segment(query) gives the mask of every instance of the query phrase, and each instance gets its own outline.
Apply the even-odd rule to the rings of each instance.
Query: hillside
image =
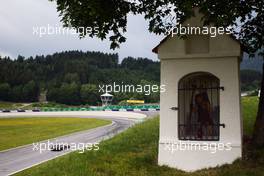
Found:
[[[117,54],[112,54],[99,52],[65,51],[66,52],[55,53],[51,55],[43,56],[44,55],[26,58],[19,56],[15,59],[7,57],[0,58],[0,101],[21,102],[31,102],[38,101],[39,99],[51,101],[64,104],[75,105],[85,104],[92,105],[98,105],[100,102],[100,94],[98,91],[99,85],[103,85],[116,83],[122,85],[126,84],[131,85],[159,85],[160,79],[160,63],[146,58],[140,58],[126,57],[121,60]],[[262,60],[258,55],[256,59],[250,58],[245,53],[241,68],[242,91],[246,91],[258,89],[261,80],[261,76],[257,71],[262,71]],[[131,98],[142,99],[150,103],[159,101],[159,93],[152,94],[148,96],[138,93],[120,93],[115,95],[114,103],[118,103],[119,101]]]
[[[256,58],[250,58],[248,54],[244,53],[243,60],[241,64],[241,70],[253,70],[258,71],[262,73],[262,69],[263,59],[259,56],[254,57]]]
[[[111,84],[114,82],[121,84],[159,84],[159,63],[146,58],[135,58],[131,57],[123,58],[121,63],[117,54],[111,54],[98,52],[67,51],[45,56],[38,56],[26,58],[19,56],[15,60],[8,57],[0,58],[0,100],[8,101],[23,102],[37,101],[40,92],[47,91],[47,100],[70,104],[97,104],[100,98],[97,89],[99,84]],[[117,95],[115,99],[117,101],[125,98],[124,95]],[[148,102],[157,101],[157,98],[149,97],[145,98],[150,101]],[[133,95],[133,97],[142,97],[142,95]]]

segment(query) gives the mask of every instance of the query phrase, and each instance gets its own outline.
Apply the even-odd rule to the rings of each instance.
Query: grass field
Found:
[[[58,176],[62,175],[73,176],[123,176],[127,175],[132,176],[211,176],[233,176],[237,175],[242,176],[264,176],[264,151],[255,151],[251,153],[252,158],[248,158],[245,160],[238,160],[231,165],[227,165],[212,169],[203,170],[191,173],[187,173],[166,167],[161,167],[157,165],[158,140],[159,130],[159,119],[157,118],[146,121],[133,127],[109,140],[103,142],[99,145],[100,149],[99,151],[88,151],[83,154],[79,154],[75,152],[58,158],[34,167],[17,174],[17,175],[22,176],[30,175],[35,176]],[[247,133],[251,133],[256,111],[257,97],[252,97],[243,99],[245,128]]]
[[[60,136],[68,134],[79,131],[90,129],[101,126],[112,123],[110,121],[104,120],[85,118],[62,118],[56,117],[52,118],[52,117],[47,118],[41,117],[39,118],[0,118],[0,151],[3,150],[23,145]]]
[[[50,107],[51,108],[59,108],[76,107],[83,107],[83,106],[87,107],[86,105],[80,106],[71,106],[63,104],[56,103],[52,102],[43,103],[39,102],[27,103],[18,103],[10,102],[0,101],[0,109],[5,109],[14,110],[20,108],[18,109],[30,110],[36,108]]]
[[[244,129],[244,133],[248,135],[251,135],[253,131],[253,128],[257,112],[258,106],[258,97],[246,97],[242,98],[242,109]]]
[[[23,107],[22,109],[28,110],[36,108],[50,107],[51,108],[65,108],[70,106],[62,104],[51,102],[44,103],[36,102],[35,103],[31,103],[28,105]]]
[[[20,107],[24,104],[19,103],[5,102],[1,102],[0,100],[0,109],[15,109]]]

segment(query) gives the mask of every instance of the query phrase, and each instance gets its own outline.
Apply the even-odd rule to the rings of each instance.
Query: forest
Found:
[[[159,63],[146,58],[140,58],[126,57],[120,62],[118,54],[112,54],[97,52],[67,51],[45,56],[44,55],[26,58],[22,56],[19,56],[15,59],[7,57],[0,57],[0,100],[4,101],[19,102],[31,102],[38,101],[41,92],[46,94],[47,100],[55,102],[73,105],[87,104],[96,105],[100,102],[100,95],[98,91],[98,84],[109,84],[113,82],[134,85],[139,84],[143,85],[148,84],[150,85],[155,84],[159,85],[159,80],[160,74]],[[157,93],[147,96],[143,94],[138,94],[134,93],[124,94],[115,94],[115,102],[127,99],[144,99],[148,102],[158,102],[159,98],[159,94]]]
[[[98,86],[104,84],[111,84],[114,82],[121,84],[138,85],[160,85],[160,65],[159,61],[154,61],[147,58],[139,58],[127,57],[120,60],[118,54],[111,54],[99,52],[65,51],[66,52],[55,53],[51,55],[30,57],[26,58],[20,55],[16,59],[7,57],[0,57],[0,101],[21,102],[35,102],[39,100],[40,94],[44,94],[48,101],[72,105],[82,105],[80,104],[96,105],[100,105],[100,94]],[[259,86],[261,78],[261,73],[251,69],[246,60],[242,65],[248,69],[241,71],[241,87],[242,91],[256,90]],[[141,99],[148,103],[159,102],[159,93],[151,93],[149,96],[142,93],[115,93],[114,103],[129,99]]]

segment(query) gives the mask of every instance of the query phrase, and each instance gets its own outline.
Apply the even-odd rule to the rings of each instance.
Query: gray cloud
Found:
[[[77,36],[72,35],[68,36],[64,35],[55,35],[45,36],[41,38],[33,34],[33,26],[47,26],[48,24],[52,26],[61,26],[60,19],[56,10],[56,4],[47,0],[13,0],[11,1],[5,1],[1,2],[0,11],[0,55],[8,55],[12,57],[17,57],[18,54],[26,56],[25,57],[43,54],[50,54],[61,51],[70,50],[74,50],[111,52],[117,52],[121,59],[128,56],[141,57],[147,57],[156,60],[157,56],[150,51],[163,37],[148,33],[147,27],[148,29],[147,23],[142,16],[135,16],[129,15],[128,22],[128,29],[126,34],[127,42],[121,45],[121,48],[113,51],[109,49],[110,44],[108,41],[104,41],[94,38],[85,38],[80,40]]]

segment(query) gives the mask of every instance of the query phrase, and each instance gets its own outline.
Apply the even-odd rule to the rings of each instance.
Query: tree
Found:
[[[86,104],[93,105],[98,105],[96,104],[100,102],[100,95],[98,91],[99,91],[96,85],[90,84],[85,84],[81,86],[80,94],[82,102]]]
[[[246,21],[243,25],[240,33],[239,34],[240,39],[242,43],[243,43],[245,47],[247,52],[251,54],[252,58],[254,56],[256,52],[264,58],[264,35],[263,37],[264,31],[264,2],[262,1],[249,1],[252,3],[250,7],[251,7],[255,14],[251,15],[248,16],[249,20]],[[264,62],[263,65],[262,77],[261,86],[261,94],[260,94],[258,110],[254,128],[253,136],[253,140],[254,144],[258,147],[264,147]]]
[[[2,100],[7,101],[9,99],[10,85],[7,83],[4,83],[0,84],[0,100],[1,100],[4,101]]]
[[[74,83],[72,82],[79,83],[80,82],[79,75],[76,73],[67,73],[64,77],[64,81],[67,83]]]
[[[59,103],[71,105],[77,105],[81,104],[80,95],[80,86],[74,82],[70,84],[66,83],[62,84],[61,86],[57,88],[57,87],[50,88],[47,93],[47,100]]]
[[[52,87],[54,88],[50,88],[47,93],[47,100],[49,101],[58,102],[58,97],[62,96],[60,95],[60,91],[59,88]]]
[[[59,103],[61,103],[73,105],[77,105],[81,104],[80,97],[80,87],[79,85],[75,83],[68,84],[64,83],[66,84],[62,84],[62,85],[59,90],[60,90],[58,100]]]
[[[259,87],[262,76],[260,72],[253,70],[241,70],[240,74],[241,80],[241,90],[244,91],[251,91],[255,90],[254,91],[258,89]]]
[[[23,85],[18,85],[20,86],[15,86],[11,89],[10,98],[12,101],[21,102],[23,98],[23,92],[22,94],[23,89]]]
[[[18,62],[22,63],[24,60],[26,58],[20,55],[18,55],[17,60]]]
[[[113,33],[109,38],[111,42],[111,48],[113,49],[119,46],[119,44],[126,41],[124,35],[127,25],[127,17],[128,13],[137,14],[143,14],[145,18],[149,21],[149,31],[153,32],[157,34],[165,33],[172,27],[185,20],[194,14],[192,10],[195,6],[200,7],[200,11],[204,14],[204,21],[206,25],[212,22],[217,26],[233,26],[233,32],[241,42],[245,51],[253,55],[258,50],[263,56],[264,12],[264,1],[254,0],[223,0],[219,1],[203,0],[136,0],[132,1],[120,0],[121,1],[111,0],[106,1],[104,0],[79,0],[75,1],[67,0],[52,0],[57,2],[57,9],[60,13],[60,15],[65,26],[98,28],[98,33],[94,30],[90,33],[81,33],[82,37],[86,35],[99,37],[101,39],[105,39],[108,33]],[[261,87],[261,93],[257,118],[254,131],[253,140],[256,145],[264,147],[264,77],[263,75]],[[240,24],[240,30],[236,31],[238,24]]]
[[[262,147],[264,146],[264,77],[263,75],[264,73],[262,73],[261,94],[260,95],[258,110],[257,115],[255,126],[253,134],[253,140],[256,145]],[[264,63],[263,65],[263,72],[264,70]]]
[[[33,80],[29,82],[23,86],[22,93],[23,98],[21,99],[24,101],[32,102],[34,101],[38,101],[39,89],[35,82],[35,80],[34,82]]]

